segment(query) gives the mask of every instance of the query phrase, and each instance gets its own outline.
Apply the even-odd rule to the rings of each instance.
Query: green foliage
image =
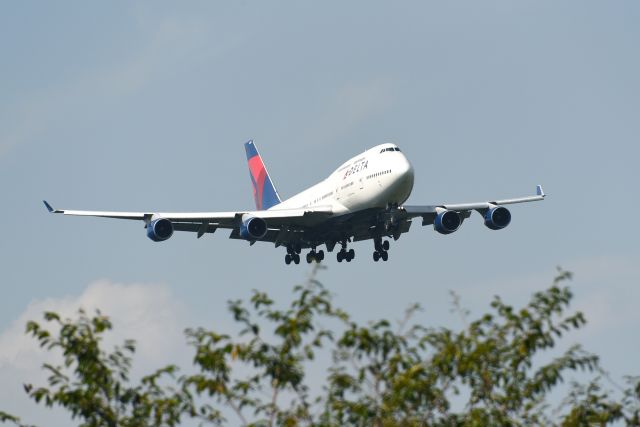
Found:
[[[10,422],[15,425],[19,427],[30,427],[26,425],[21,423],[19,418],[2,411],[0,411],[0,422],[5,423]]]
[[[307,284],[293,288],[293,301],[282,309],[265,292],[255,291],[249,302],[231,301],[228,308],[241,330],[236,337],[200,327],[185,331],[189,345],[193,347],[195,373],[175,378],[176,367],[162,368],[132,387],[128,377],[134,345],[131,341],[107,354],[101,347],[101,336],[112,327],[108,319],[99,313],[91,318],[81,311],[78,319],[62,321],[55,313],[46,313],[44,318],[60,327],[57,335],[30,321],[26,330],[48,350],[61,350],[64,360],[63,367],[43,366],[50,374],[47,387],[25,387],[35,402],[65,407],[81,426],[175,426],[186,416],[207,425],[284,426],[487,426],[519,426],[542,425],[585,426],[610,424],[640,426],[640,379],[629,377],[627,387],[613,393],[603,388],[602,379],[607,374],[600,368],[598,358],[575,345],[558,354],[549,354],[565,334],[586,324],[582,313],[567,313],[572,294],[563,283],[572,276],[562,270],[550,288],[534,295],[526,306],[516,309],[495,296],[489,313],[467,323],[468,312],[461,308],[459,296],[454,295],[454,307],[466,324],[460,331],[427,327],[415,321],[421,307],[412,305],[397,326],[384,319],[366,324],[356,323],[346,312],[334,307],[332,295],[316,279],[317,265]],[[323,390],[310,391],[306,373],[318,363],[316,357],[333,355]],[[561,404],[552,409],[549,395],[575,373],[592,379],[585,384],[573,382]],[[0,420],[20,425],[19,419],[0,411]]]
[[[346,314],[332,306],[330,293],[312,276],[306,286],[296,286],[293,291],[296,296],[288,308],[281,310],[275,307],[275,302],[266,294],[255,290],[250,302],[250,308],[246,308],[241,300],[229,302],[229,310],[242,329],[237,340],[233,340],[230,336],[203,329],[192,329],[185,331],[190,343],[196,350],[194,361],[201,373],[183,379],[183,384],[197,395],[206,395],[219,404],[228,406],[236,413],[243,425],[296,425],[300,423],[313,424],[314,418],[310,411],[311,405],[308,387],[304,383],[306,363],[314,360],[316,351],[332,340],[333,332],[320,326],[319,319],[347,319]],[[217,407],[206,405],[198,410],[200,418],[221,425],[225,420]],[[233,377],[232,372],[234,367],[252,373],[243,377]],[[283,396],[291,402],[285,407],[279,406],[278,401]],[[257,419],[252,422],[248,421],[247,412]],[[273,325],[265,334],[268,325]]]
[[[431,329],[417,325],[395,332],[389,322],[381,321],[366,327],[352,323],[337,344],[337,362],[330,377],[329,412],[337,424],[365,424],[374,419],[379,425],[545,425],[550,421],[544,417],[545,397],[563,378],[569,370],[595,370],[598,365],[597,357],[584,352],[578,345],[548,363],[534,368],[534,359],[540,351],[551,349],[564,332],[578,328],[585,323],[582,313],[562,317],[571,297],[569,289],[557,286],[562,277],[549,290],[535,294],[527,307],[516,310],[496,297],[491,305],[494,311],[470,323],[463,331],[456,333],[448,329]],[[462,393],[467,402],[460,412],[452,410],[451,397]],[[408,314],[408,318],[416,311],[415,307]]]
[[[48,350],[60,350],[63,357],[63,366],[46,364],[42,367],[48,372],[48,387],[35,387],[29,384],[25,385],[25,390],[34,401],[50,407],[58,405],[66,409],[74,419],[79,419],[81,427],[108,426],[177,426],[182,415],[190,412],[190,398],[187,393],[163,385],[161,381],[164,377],[173,377],[176,367],[168,366],[144,377],[138,385],[129,385],[129,372],[131,365],[131,357],[135,350],[133,341],[127,341],[121,346],[108,353],[101,349],[102,335],[113,327],[108,318],[99,313],[89,318],[84,311],[80,310],[78,318],[62,320],[56,313],[44,313],[45,321],[55,324],[59,332],[55,334],[33,321],[28,322],[26,331],[36,339],[42,347]]]

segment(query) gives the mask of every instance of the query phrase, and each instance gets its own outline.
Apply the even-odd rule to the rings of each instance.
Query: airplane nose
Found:
[[[412,166],[406,157],[403,162],[400,165],[398,169],[399,175],[404,178],[409,179],[413,182],[414,171]]]
[[[414,182],[414,170],[408,159],[404,158],[402,162],[398,166],[398,170],[397,168],[399,178],[398,182],[401,189],[403,202],[408,198],[412,190]]]

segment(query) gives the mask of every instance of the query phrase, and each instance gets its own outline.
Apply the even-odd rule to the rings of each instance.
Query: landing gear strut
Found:
[[[384,262],[388,260],[388,252],[390,245],[388,239],[383,242],[381,238],[375,238],[374,243],[375,250],[373,253],[373,258],[375,262],[379,261],[381,258]]]
[[[338,262],[342,262],[344,260],[348,262],[350,262],[354,259],[355,255],[355,253],[354,249],[351,249],[347,250],[347,242],[343,240],[342,244],[342,248],[337,254],[337,260]]]
[[[288,266],[292,261],[296,264],[300,264],[300,258],[299,253],[301,252],[301,248],[299,246],[295,247],[289,246],[287,248],[287,253],[285,256],[285,262]]]

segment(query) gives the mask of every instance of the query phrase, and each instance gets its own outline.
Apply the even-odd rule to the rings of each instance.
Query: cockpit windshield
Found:
[[[383,148],[380,152],[380,153],[387,152],[391,152],[396,151],[400,152],[401,150],[397,147],[386,147],[388,148]]]

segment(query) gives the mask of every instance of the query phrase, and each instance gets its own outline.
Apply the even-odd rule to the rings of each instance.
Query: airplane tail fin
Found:
[[[245,145],[248,163],[255,201],[257,210],[266,210],[280,203],[281,200],[275,187],[269,175],[262,159],[253,141],[249,140]]]

